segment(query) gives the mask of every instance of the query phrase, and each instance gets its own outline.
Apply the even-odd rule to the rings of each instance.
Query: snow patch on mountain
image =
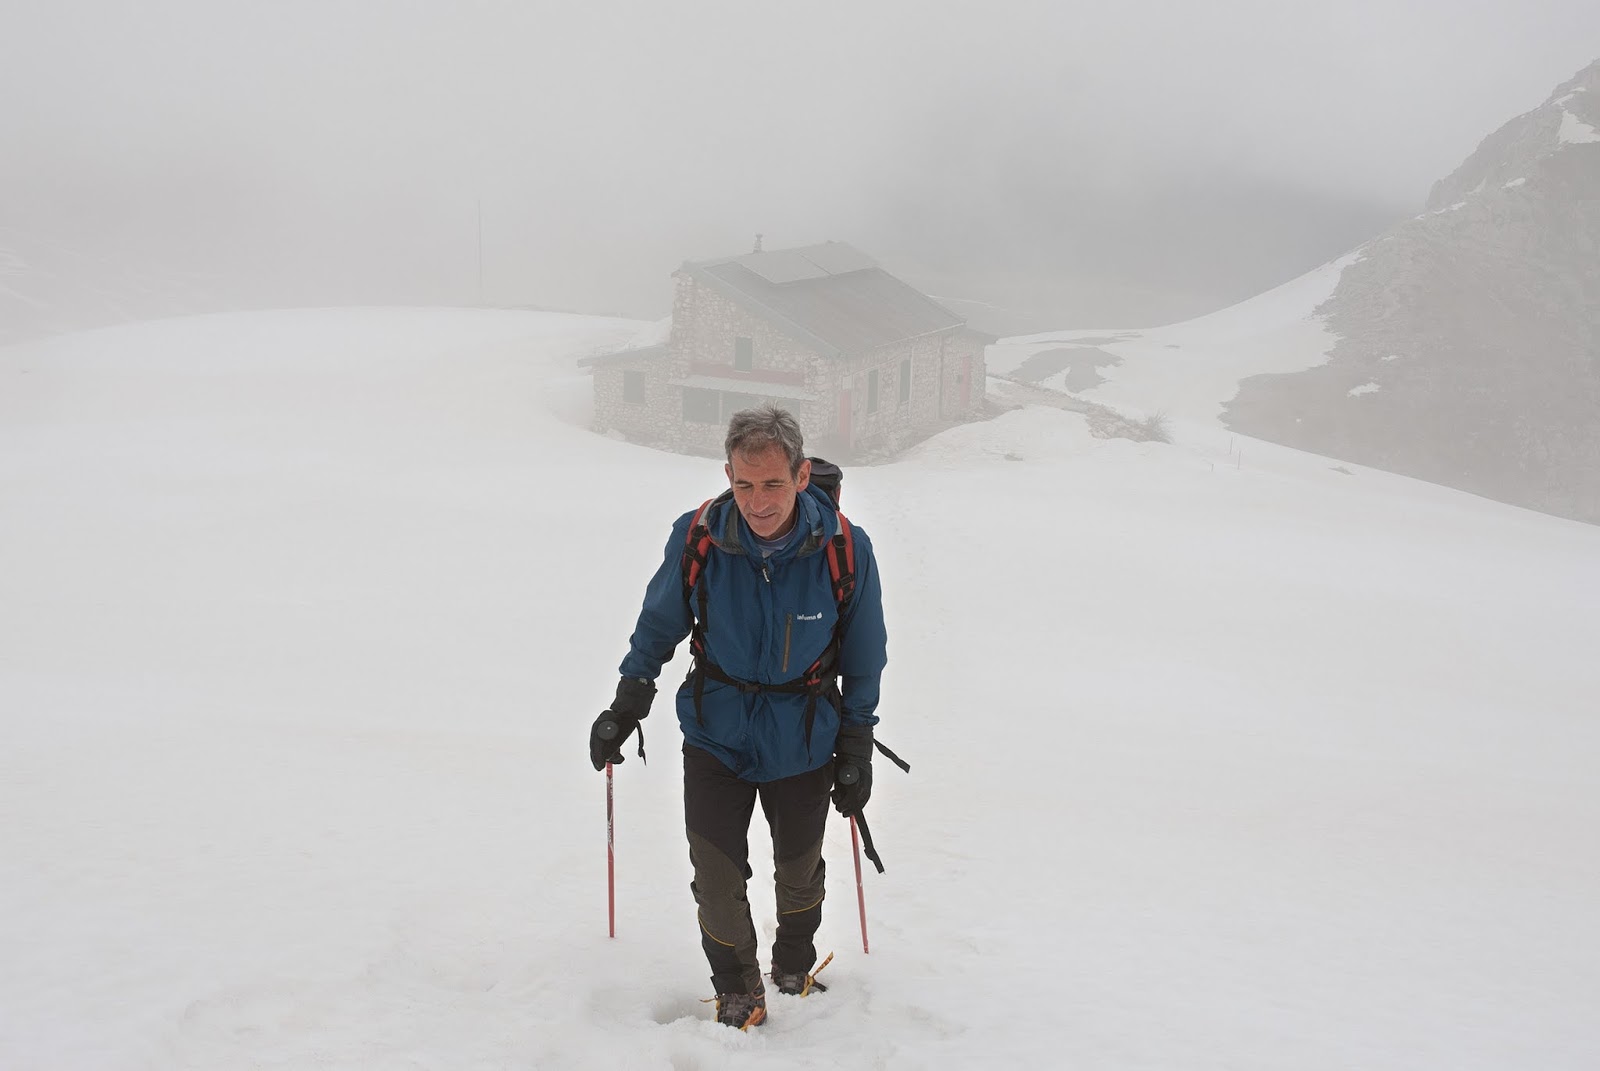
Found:
[[[1600,142],[1600,132],[1593,126],[1581,120],[1569,110],[1563,109],[1558,136],[1559,141],[1564,144],[1584,144]]]
[[[1257,296],[1205,316],[1162,327],[1139,330],[1081,330],[1005,338],[989,348],[988,366],[992,374],[1012,375],[1032,357],[1054,350],[1093,347],[1114,356],[1120,363],[1095,366],[1105,382],[1078,392],[1082,397],[1138,416],[1159,412],[1198,431],[1219,429],[1221,407],[1236,394],[1240,380],[1252,375],[1298,371],[1322,364],[1336,341],[1315,311],[1333,292],[1345,268],[1363,256],[1359,250]],[[1037,381],[1043,386],[1065,391],[1066,372]]]

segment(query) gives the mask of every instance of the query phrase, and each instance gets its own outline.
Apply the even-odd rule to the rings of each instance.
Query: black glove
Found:
[[[834,806],[842,816],[858,814],[870,799],[872,782],[873,731],[870,726],[847,726],[841,727],[836,741],[834,763],[835,784],[831,796]]]
[[[620,749],[627,739],[639,726],[640,721],[647,716],[656,691],[654,684],[641,678],[624,677],[620,680],[612,706],[599,715],[592,726],[589,743],[591,761],[596,771],[602,770],[607,763],[620,763],[625,761]],[[643,758],[643,735],[640,729],[640,754]]]

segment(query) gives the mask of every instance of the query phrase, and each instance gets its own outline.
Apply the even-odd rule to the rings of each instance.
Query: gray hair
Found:
[[[798,423],[790,413],[773,405],[764,405],[736,412],[730,421],[725,442],[726,455],[730,465],[736,452],[742,455],[757,453],[775,445],[784,450],[792,476],[797,476],[805,457],[802,433]]]

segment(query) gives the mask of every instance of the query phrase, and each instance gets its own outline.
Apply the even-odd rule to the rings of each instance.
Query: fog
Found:
[[[328,0],[244,4],[201,0],[53,4],[0,0],[0,252],[14,250],[5,285],[25,291],[41,250],[130,267],[218,306],[377,303],[497,304],[657,317],[669,312],[671,271],[683,260],[745,251],[759,232],[769,247],[848,240],[938,296],[1001,305],[1006,328],[1153,323],[1195,314],[1250,295],[1321,263],[1420,209],[1429,188],[1505,120],[1540,103],[1553,85],[1593,58],[1600,6],[1586,0],[1486,3],[1131,2],[1127,3],[446,3]]]

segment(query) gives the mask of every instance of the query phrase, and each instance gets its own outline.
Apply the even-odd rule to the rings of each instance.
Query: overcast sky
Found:
[[[370,0],[142,0],[126,3],[0,0],[0,225],[31,235],[246,280],[275,301],[477,301],[479,213],[482,209],[486,300],[648,315],[667,313],[671,272],[681,260],[744,251],[759,230],[770,248],[834,238],[853,241],[928,286],[992,299],[1066,288],[1117,313],[1193,311],[1252,293],[1338,253],[1422,205],[1431,183],[1453,169],[1486,135],[1600,55],[1600,4],[1590,0],[1023,2],[505,2]]]

